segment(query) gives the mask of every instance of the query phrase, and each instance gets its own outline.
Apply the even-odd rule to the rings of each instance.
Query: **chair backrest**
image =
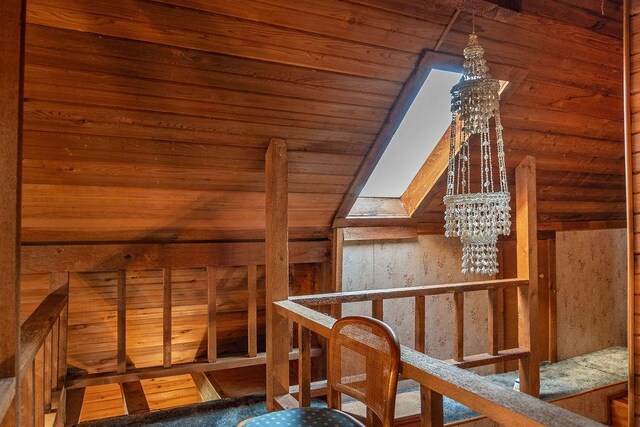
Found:
[[[363,403],[370,411],[376,415],[385,427],[393,425],[398,376],[400,363],[400,345],[397,337],[391,328],[381,321],[372,318],[360,316],[353,316],[340,319],[333,326],[329,342],[329,370],[328,375],[329,407],[341,410],[341,392]]]

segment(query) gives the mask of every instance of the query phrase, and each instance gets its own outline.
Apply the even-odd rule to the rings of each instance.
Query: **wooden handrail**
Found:
[[[428,296],[499,289],[523,287],[528,285],[528,279],[502,279],[500,280],[494,280],[470,282],[451,284],[431,285],[412,287],[380,289],[320,294],[300,296],[291,296],[289,300],[308,307],[329,304],[335,304],[403,298],[421,296]]]
[[[438,394],[447,396],[468,407],[500,423],[507,425],[532,426],[565,426],[570,427],[599,426],[599,423],[523,393],[517,392],[494,383],[474,373],[460,369],[401,345],[401,370],[403,375],[414,380]],[[322,336],[328,338],[332,327],[336,320],[326,315],[291,300],[275,302],[273,307],[277,313]]]
[[[67,303],[68,297],[68,287],[66,286],[49,294],[21,326],[20,339],[20,348],[19,371],[21,377],[32,363],[37,353],[44,343],[46,339]]]

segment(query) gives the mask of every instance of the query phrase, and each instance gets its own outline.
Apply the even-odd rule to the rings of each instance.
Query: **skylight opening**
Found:
[[[445,132],[451,123],[450,100],[450,90],[460,79],[463,74],[444,70],[432,69],[409,108],[366,184],[359,196],[363,198],[397,198],[401,197]]]

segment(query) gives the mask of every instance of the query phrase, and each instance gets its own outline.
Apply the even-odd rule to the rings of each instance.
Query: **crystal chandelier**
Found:
[[[500,234],[506,235],[510,234],[510,195],[508,191],[501,121],[499,111],[500,83],[489,74],[484,55],[484,49],[478,44],[477,35],[473,32],[469,38],[469,43],[464,50],[464,69],[462,79],[451,90],[451,107],[452,115],[446,197],[444,196],[446,237],[459,237],[463,243],[462,274],[473,273],[492,275],[498,273],[497,252],[497,239]],[[472,176],[471,165],[470,137],[477,135],[473,140],[479,140],[480,148],[479,169]],[[494,163],[491,149],[494,144],[497,156],[497,165],[500,188],[498,192],[494,187]],[[475,193],[471,191],[472,177],[479,178],[479,189]],[[495,141],[491,142],[490,121],[493,117],[495,122]]]

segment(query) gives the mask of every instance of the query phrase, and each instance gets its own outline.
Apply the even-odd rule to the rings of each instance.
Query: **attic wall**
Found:
[[[117,344],[117,280],[115,272],[71,273],[70,280],[68,347],[68,363],[70,371],[91,373],[114,372],[116,368]],[[162,324],[163,282],[161,270],[132,271],[128,269],[126,278],[127,288],[127,358],[129,366],[139,368],[162,365]],[[174,364],[190,362],[206,358],[207,314],[207,283],[206,270],[201,268],[195,269],[172,269],[172,360]],[[218,356],[247,353],[247,267],[218,268],[217,309],[217,324]],[[49,283],[47,274],[33,274],[22,276],[22,301],[21,314],[23,321],[47,295]],[[290,267],[291,294],[313,293],[319,278],[317,264],[295,264]],[[258,352],[265,351],[265,286],[264,266],[258,266],[257,276],[258,340]]]
[[[464,277],[460,272],[461,247],[454,241],[443,236],[426,235],[410,240],[396,240],[373,242],[346,242],[344,246],[343,279],[343,290],[377,289],[435,284],[452,283],[480,278],[476,276]],[[448,296],[427,297],[427,327],[426,340],[427,354],[440,359],[450,359],[452,354],[453,298]],[[465,353],[470,354],[486,352],[487,316],[485,293],[476,292],[465,295]],[[414,348],[414,299],[408,299],[389,300],[384,302],[384,320],[396,331],[402,344]],[[343,309],[343,315],[356,314],[371,315],[371,305],[364,303],[346,305]]]
[[[558,232],[556,239],[558,338],[558,358],[563,359],[613,346],[626,344],[625,311],[620,308],[626,306],[626,275],[624,229]],[[458,242],[440,235],[423,235],[413,240],[396,240],[373,242],[346,242],[344,247],[343,290],[374,289],[448,283],[484,279],[477,276],[464,276],[459,272],[461,248]],[[453,314],[452,298],[443,296],[427,298],[427,353],[439,359],[451,359]],[[486,346],[487,325],[485,293],[469,293],[465,298],[465,354],[484,353]],[[414,347],[414,314],[413,299],[385,301],[385,319],[397,332],[403,345]],[[351,305],[343,310],[345,314],[371,314],[370,304]],[[515,299],[505,303],[506,319],[512,318]],[[515,318],[507,327],[507,341],[515,337]],[[509,278],[515,265],[505,267]],[[507,262],[513,257],[505,253]]]
[[[625,346],[627,329],[626,306],[626,229],[613,229],[611,230],[598,230],[557,232],[556,237],[556,270],[558,333],[558,359],[562,360],[616,345]]]

